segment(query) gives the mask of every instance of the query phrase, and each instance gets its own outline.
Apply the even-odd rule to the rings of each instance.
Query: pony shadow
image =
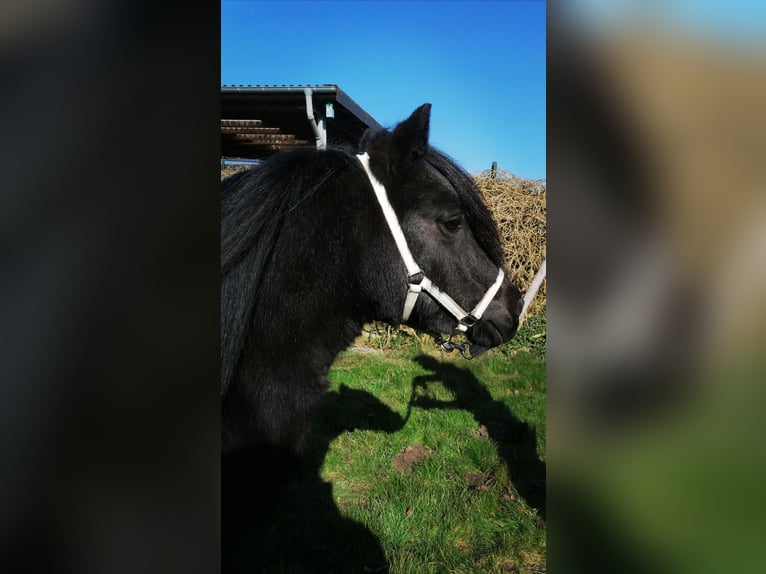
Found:
[[[536,509],[542,519],[546,520],[546,464],[538,458],[536,446],[536,432],[530,425],[521,421],[500,401],[494,400],[489,392],[469,370],[447,363],[440,362],[428,355],[419,355],[414,361],[434,374],[416,377],[413,381],[413,397],[417,387],[426,388],[429,382],[438,382],[454,394],[455,401],[439,401],[423,396],[416,396],[413,400],[413,407],[425,409],[457,409],[470,411],[477,423],[485,428],[489,439],[496,445],[499,455],[507,467],[511,479],[518,493],[528,505]]]
[[[339,391],[327,394],[318,408],[311,440],[301,459],[286,459],[269,451],[258,453],[267,456],[266,462],[289,472],[289,476],[283,471],[284,483],[273,489],[263,483],[256,485],[262,492],[255,493],[250,488],[250,495],[240,499],[237,515],[246,515],[252,510],[254,518],[248,528],[223,539],[223,571],[228,572],[301,573],[306,572],[381,573],[390,571],[385,555],[377,537],[364,525],[341,514],[332,495],[332,484],[321,479],[320,471],[332,441],[342,434],[356,430],[368,430],[392,433],[402,428],[406,420],[369,393],[341,385]]]

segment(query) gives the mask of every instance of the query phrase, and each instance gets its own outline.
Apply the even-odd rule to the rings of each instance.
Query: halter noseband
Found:
[[[369,164],[369,156],[366,152],[356,155],[368,177],[407,270],[408,276],[408,290],[405,301],[402,319],[405,323],[409,318],[419,295],[422,291],[426,292],[446,310],[458,320],[457,331],[465,332],[479,320],[497,293],[502,283],[504,276],[504,272],[501,267],[494,282],[471,312],[467,312],[447,294],[439,289],[425,274],[415,261],[411,253],[396,215],[388,199],[385,187],[372,173]]]

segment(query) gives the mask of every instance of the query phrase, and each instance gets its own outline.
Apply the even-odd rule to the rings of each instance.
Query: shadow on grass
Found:
[[[455,401],[439,401],[420,396],[413,399],[412,406],[423,409],[458,409],[470,412],[478,423],[486,428],[488,436],[497,446],[498,453],[506,465],[513,484],[519,494],[529,506],[535,508],[543,519],[546,519],[546,465],[537,456],[535,431],[530,425],[519,420],[503,402],[494,400],[484,385],[467,369],[458,367],[452,364],[440,362],[428,355],[419,355],[414,361],[434,374],[416,377],[413,381],[413,394],[416,387],[426,388],[429,383],[434,382],[440,383],[454,394]]]
[[[392,433],[402,428],[406,420],[369,393],[341,385],[339,391],[325,396],[318,411],[310,446],[301,461],[287,455],[263,450],[243,454],[246,462],[231,459],[223,472],[230,477],[229,482],[224,478],[224,488],[229,487],[228,498],[224,497],[224,513],[236,506],[236,515],[245,516],[252,512],[251,527],[243,534],[224,534],[224,571],[258,573],[381,573],[389,571],[385,555],[379,541],[371,531],[362,524],[341,515],[332,495],[332,485],[321,479],[320,470],[331,443],[340,434],[357,430],[368,430]],[[280,469],[279,476],[264,476],[264,469]],[[253,489],[242,483],[253,478],[258,480]]]

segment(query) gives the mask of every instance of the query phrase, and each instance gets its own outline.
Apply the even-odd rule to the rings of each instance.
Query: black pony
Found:
[[[349,345],[367,322],[375,320],[400,324],[408,288],[412,281],[363,165],[352,150],[330,149],[322,151],[302,150],[276,155],[255,169],[224,179],[222,190],[222,290],[221,313],[222,405],[224,453],[257,443],[301,452],[312,416],[327,386],[326,374],[338,353]],[[468,340],[481,347],[494,347],[510,339],[517,329],[521,298],[518,288],[497,274],[503,260],[495,224],[471,178],[448,158],[428,145],[430,104],[425,104],[392,130],[366,134],[359,150],[368,153],[371,173],[383,185],[415,261],[430,280],[464,308],[472,309],[496,281],[499,286],[479,321],[468,321],[463,329]],[[435,335],[453,332],[459,321],[425,291],[418,298],[406,324]]]

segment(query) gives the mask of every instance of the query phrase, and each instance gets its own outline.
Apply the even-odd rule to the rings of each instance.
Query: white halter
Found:
[[[356,155],[369,179],[382,210],[397,247],[406,267],[408,275],[408,290],[405,301],[402,321],[406,322],[409,318],[420,293],[424,290],[436,301],[458,320],[457,331],[465,332],[479,320],[497,293],[502,283],[504,276],[503,269],[499,268],[497,276],[494,282],[471,312],[467,312],[447,294],[442,291],[428,279],[414,260],[407,243],[396,215],[388,199],[385,187],[371,172],[369,164],[369,156],[366,152]]]

